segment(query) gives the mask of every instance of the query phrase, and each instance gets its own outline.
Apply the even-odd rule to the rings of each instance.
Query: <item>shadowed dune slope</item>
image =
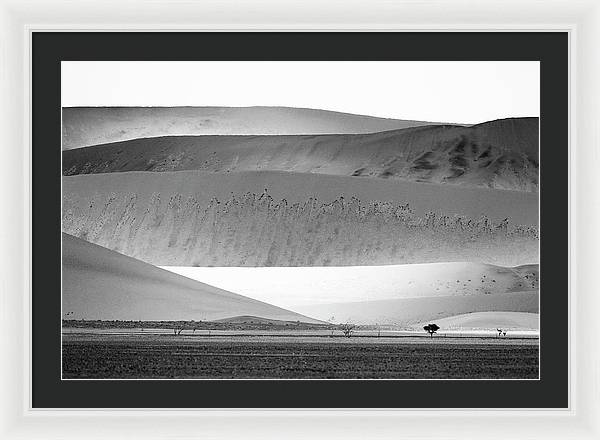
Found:
[[[63,314],[70,313],[70,319],[141,320],[213,320],[250,315],[268,319],[314,323],[318,321],[296,313],[198,282],[134,259],[63,233]]]
[[[171,135],[249,135],[369,133],[432,124],[431,122],[389,119],[314,109],[281,107],[65,107],[62,112],[63,122],[63,150],[104,143],[114,142],[143,137],[151,137]]]
[[[512,266],[538,262],[537,194],[521,192],[377,180],[364,180],[352,177],[317,175],[279,172],[215,174],[197,171],[183,171],[170,173],[133,172],[63,177],[63,231],[155,265],[176,266],[347,266],[466,261]]]
[[[198,170],[223,173],[239,171],[277,171],[359,177],[363,179],[405,180],[534,192],[538,189],[538,118],[515,118],[488,122],[470,127],[444,125],[416,127],[368,134],[273,136],[190,136],[146,138],[63,151],[63,175],[133,171],[165,171]]]
[[[539,313],[539,292],[529,291],[527,292],[511,292],[487,295],[483,294],[473,295],[416,298],[409,298],[349,303],[321,304],[312,306],[299,306],[294,309],[301,313],[309,314],[318,319],[326,320],[333,316],[336,322],[352,322],[358,324],[369,324],[392,325],[403,327],[412,327],[422,322],[437,320],[463,314],[477,312],[516,312]]]

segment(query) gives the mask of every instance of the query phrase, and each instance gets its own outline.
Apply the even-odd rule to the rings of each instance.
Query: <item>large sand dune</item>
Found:
[[[278,107],[244,107],[240,108],[225,107],[63,107],[63,150],[98,144],[138,138],[171,135],[249,135],[370,133],[430,124],[430,122],[390,119],[313,109]]]
[[[63,177],[63,231],[73,235],[156,265],[193,266],[323,266],[370,265],[467,261],[513,266],[538,262],[537,195],[523,192],[387,181],[375,179],[277,172],[216,174],[198,171],[169,172],[132,172]]]
[[[277,171],[359,177],[364,180],[375,179],[415,181],[536,192],[538,187],[538,118],[516,118],[488,122],[470,127],[444,125],[416,127],[370,134],[271,136],[191,136],[146,138],[76,149],[63,152],[63,175],[133,171],[165,171],[198,170],[223,173],[242,171]]]
[[[369,324],[392,325],[402,327],[413,327],[417,324],[427,321],[432,322],[445,318],[468,313],[479,312],[516,312],[539,313],[539,293],[532,291],[527,292],[514,292],[491,294],[413,298],[408,298],[348,303],[322,304],[307,306],[299,306],[294,309],[298,312],[312,316],[318,319],[326,320],[333,317],[336,322],[351,322],[357,324]]]
[[[293,310],[298,306],[334,303],[387,300],[391,299],[475,295],[495,295],[510,292],[534,291],[539,289],[539,265],[518,266],[514,268],[472,263],[458,262],[452,263],[414,264],[402,265],[332,267],[267,267],[255,268],[233,267],[181,267],[165,266],[164,268],[184,276],[255,299]]]
[[[178,172],[136,172],[67,176],[63,177],[63,194],[66,199],[85,201],[97,195],[135,195],[138,203],[146,203],[158,195],[163,203],[173,198],[180,198],[182,203],[191,197],[202,207],[207,206],[214,197],[224,204],[233,194],[240,197],[250,192],[260,197],[266,190],[276,203],[284,199],[288,204],[303,203],[312,197],[322,203],[330,203],[342,197],[348,201],[354,197],[365,203],[373,201],[407,204],[416,215],[423,216],[430,212],[451,216],[458,215],[476,219],[485,216],[496,222],[508,218],[512,224],[538,226],[538,195],[519,191],[497,190],[486,188],[459,188],[454,186],[402,181],[391,181],[340,176],[271,171],[251,172],[215,173],[200,171],[182,171]]]
[[[62,288],[63,314],[72,319],[132,320],[213,320],[248,315],[270,319],[316,323],[318,321],[284,309],[204,284],[156,267],[68,235],[63,233],[63,284]]]

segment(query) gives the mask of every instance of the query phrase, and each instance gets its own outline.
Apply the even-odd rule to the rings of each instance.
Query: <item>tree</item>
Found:
[[[433,334],[437,332],[440,328],[439,326],[434,323],[431,323],[427,325],[422,328],[429,333],[432,338],[433,336]]]
[[[349,338],[351,337],[355,327],[357,327],[353,324],[349,323],[345,323],[340,326],[340,328],[342,331],[345,337]]]

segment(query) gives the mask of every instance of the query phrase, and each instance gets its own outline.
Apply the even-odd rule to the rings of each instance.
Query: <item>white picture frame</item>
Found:
[[[0,439],[107,438],[285,438],[289,439],[416,438],[476,439],[489,438],[559,438],[600,439],[600,349],[592,327],[600,310],[600,299],[595,288],[600,238],[596,225],[600,223],[600,180],[595,176],[600,166],[600,138],[598,125],[600,120],[600,3],[592,0],[541,2],[537,0],[468,2],[461,0],[384,1],[312,1],[184,2],[125,0],[116,3],[93,0],[82,2],[0,0],[0,92],[2,107],[0,126],[2,215],[1,220],[1,294],[0,433]],[[30,38],[33,31],[59,31],[222,30],[383,31],[568,31],[570,36],[570,210],[570,402],[568,410],[452,410],[448,409],[358,410],[218,410],[43,410],[31,408],[30,364],[31,360],[31,145]]]

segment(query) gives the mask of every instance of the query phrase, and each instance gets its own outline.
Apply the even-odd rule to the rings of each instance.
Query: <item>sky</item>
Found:
[[[313,108],[388,118],[472,124],[508,117],[539,116],[539,62],[531,61],[473,62],[469,61],[437,62],[390,61],[382,62],[358,61],[323,61],[263,62],[230,61],[164,62],[70,61],[61,63],[62,106],[225,106],[229,107],[274,106]]]

